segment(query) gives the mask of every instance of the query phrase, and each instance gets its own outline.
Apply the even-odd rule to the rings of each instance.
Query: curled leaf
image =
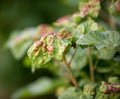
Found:
[[[35,41],[31,47],[30,47],[28,51],[28,55],[31,60],[33,65],[36,67],[38,66],[38,67],[43,65],[50,61],[50,60],[54,58],[60,61],[62,60],[65,49],[67,48],[70,43],[70,41],[68,39],[71,37],[70,32],[62,31],[64,32],[55,33],[51,32],[53,33],[43,33],[40,38],[40,40]]]

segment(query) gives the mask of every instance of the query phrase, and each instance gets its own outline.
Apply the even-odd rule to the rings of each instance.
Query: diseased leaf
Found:
[[[100,0],[83,0],[81,1],[80,2],[79,6],[80,12],[80,16],[83,17],[87,16],[96,17],[98,16],[100,8]]]
[[[41,36],[40,40],[35,41],[31,47],[30,47],[28,51],[28,55],[32,62],[34,68],[35,67],[39,67],[45,64],[50,61],[50,60],[54,58],[60,61],[61,61],[65,50],[71,42],[67,39],[70,39],[72,37],[70,32],[62,31],[64,32],[54,33],[43,33]]]
[[[108,80],[108,82],[104,82],[103,80],[98,90],[97,89],[97,93],[95,99],[119,99],[120,97],[120,82],[118,77],[110,77]]]
[[[80,89],[78,89],[74,87],[71,87],[69,88],[58,97],[58,99],[79,99],[80,93],[81,92]]]
[[[8,41],[7,42],[7,47],[11,50],[13,54],[16,59],[21,59],[25,54],[28,48],[32,43],[33,41],[39,38],[42,32],[51,32],[53,31],[52,27],[51,27],[48,25],[44,25],[46,24],[42,25],[41,25],[35,28],[36,27],[28,28],[27,28],[22,31],[14,31],[10,36]]]
[[[90,46],[90,45],[95,46],[99,49],[107,47],[110,48],[117,48],[120,44],[120,33],[115,31],[107,31],[103,32],[93,31],[94,32],[90,32],[85,35],[82,36],[82,38],[81,36],[77,42],[79,45],[83,45]]]

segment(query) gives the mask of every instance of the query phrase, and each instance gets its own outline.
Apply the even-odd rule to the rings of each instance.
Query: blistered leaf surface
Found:
[[[100,8],[100,0],[82,0],[79,5],[80,12],[80,16],[83,17],[87,16],[96,17],[98,16]]]
[[[43,65],[50,61],[50,60],[54,58],[60,61],[62,60],[64,52],[67,47],[70,43],[68,39],[71,38],[71,33],[69,32],[67,32],[63,31],[65,32],[53,33],[43,33],[41,36],[40,40],[35,41],[31,47],[30,47],[28,51],[28,55],[32,62],[33,66],[36,66],[34,67],[38,66],[38,67]]]

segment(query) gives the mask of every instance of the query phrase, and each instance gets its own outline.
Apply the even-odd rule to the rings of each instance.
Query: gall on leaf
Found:
[[[72,44],[71,43],[69,39],[73,36],[69,33],[71,32],[63,31],[61,33],[61,31],[57,33],[53,32],[49,33],[45,33],[41,34],[41,35],[40,39],[34,42],[30,48],[29,48],[27,53],[29,57],[30,58],[32,63],[34,67],[38,67],[38,68],[45,64],[54,58],[55,59],[60,60],[58,61],[62,61],[63,55],[65,50],[68,46],[68,45]]]
[[[81,1],[79,5],[80,15],[81,18],[88,16],[90,16],[94,18],[96,18],[98,16],[100,8],[100,0],[89,0],[85,1],[86,0],[82,1]]]

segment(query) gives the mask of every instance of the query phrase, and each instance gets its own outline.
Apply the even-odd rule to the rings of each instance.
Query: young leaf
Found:
[[[84,22],[77,26],[77,27],[74,33],[75,37],[78,38],[91,31],[95,31],[98,30],[98,24],[94,21],[90,19],[91,20],[88,20]]]

